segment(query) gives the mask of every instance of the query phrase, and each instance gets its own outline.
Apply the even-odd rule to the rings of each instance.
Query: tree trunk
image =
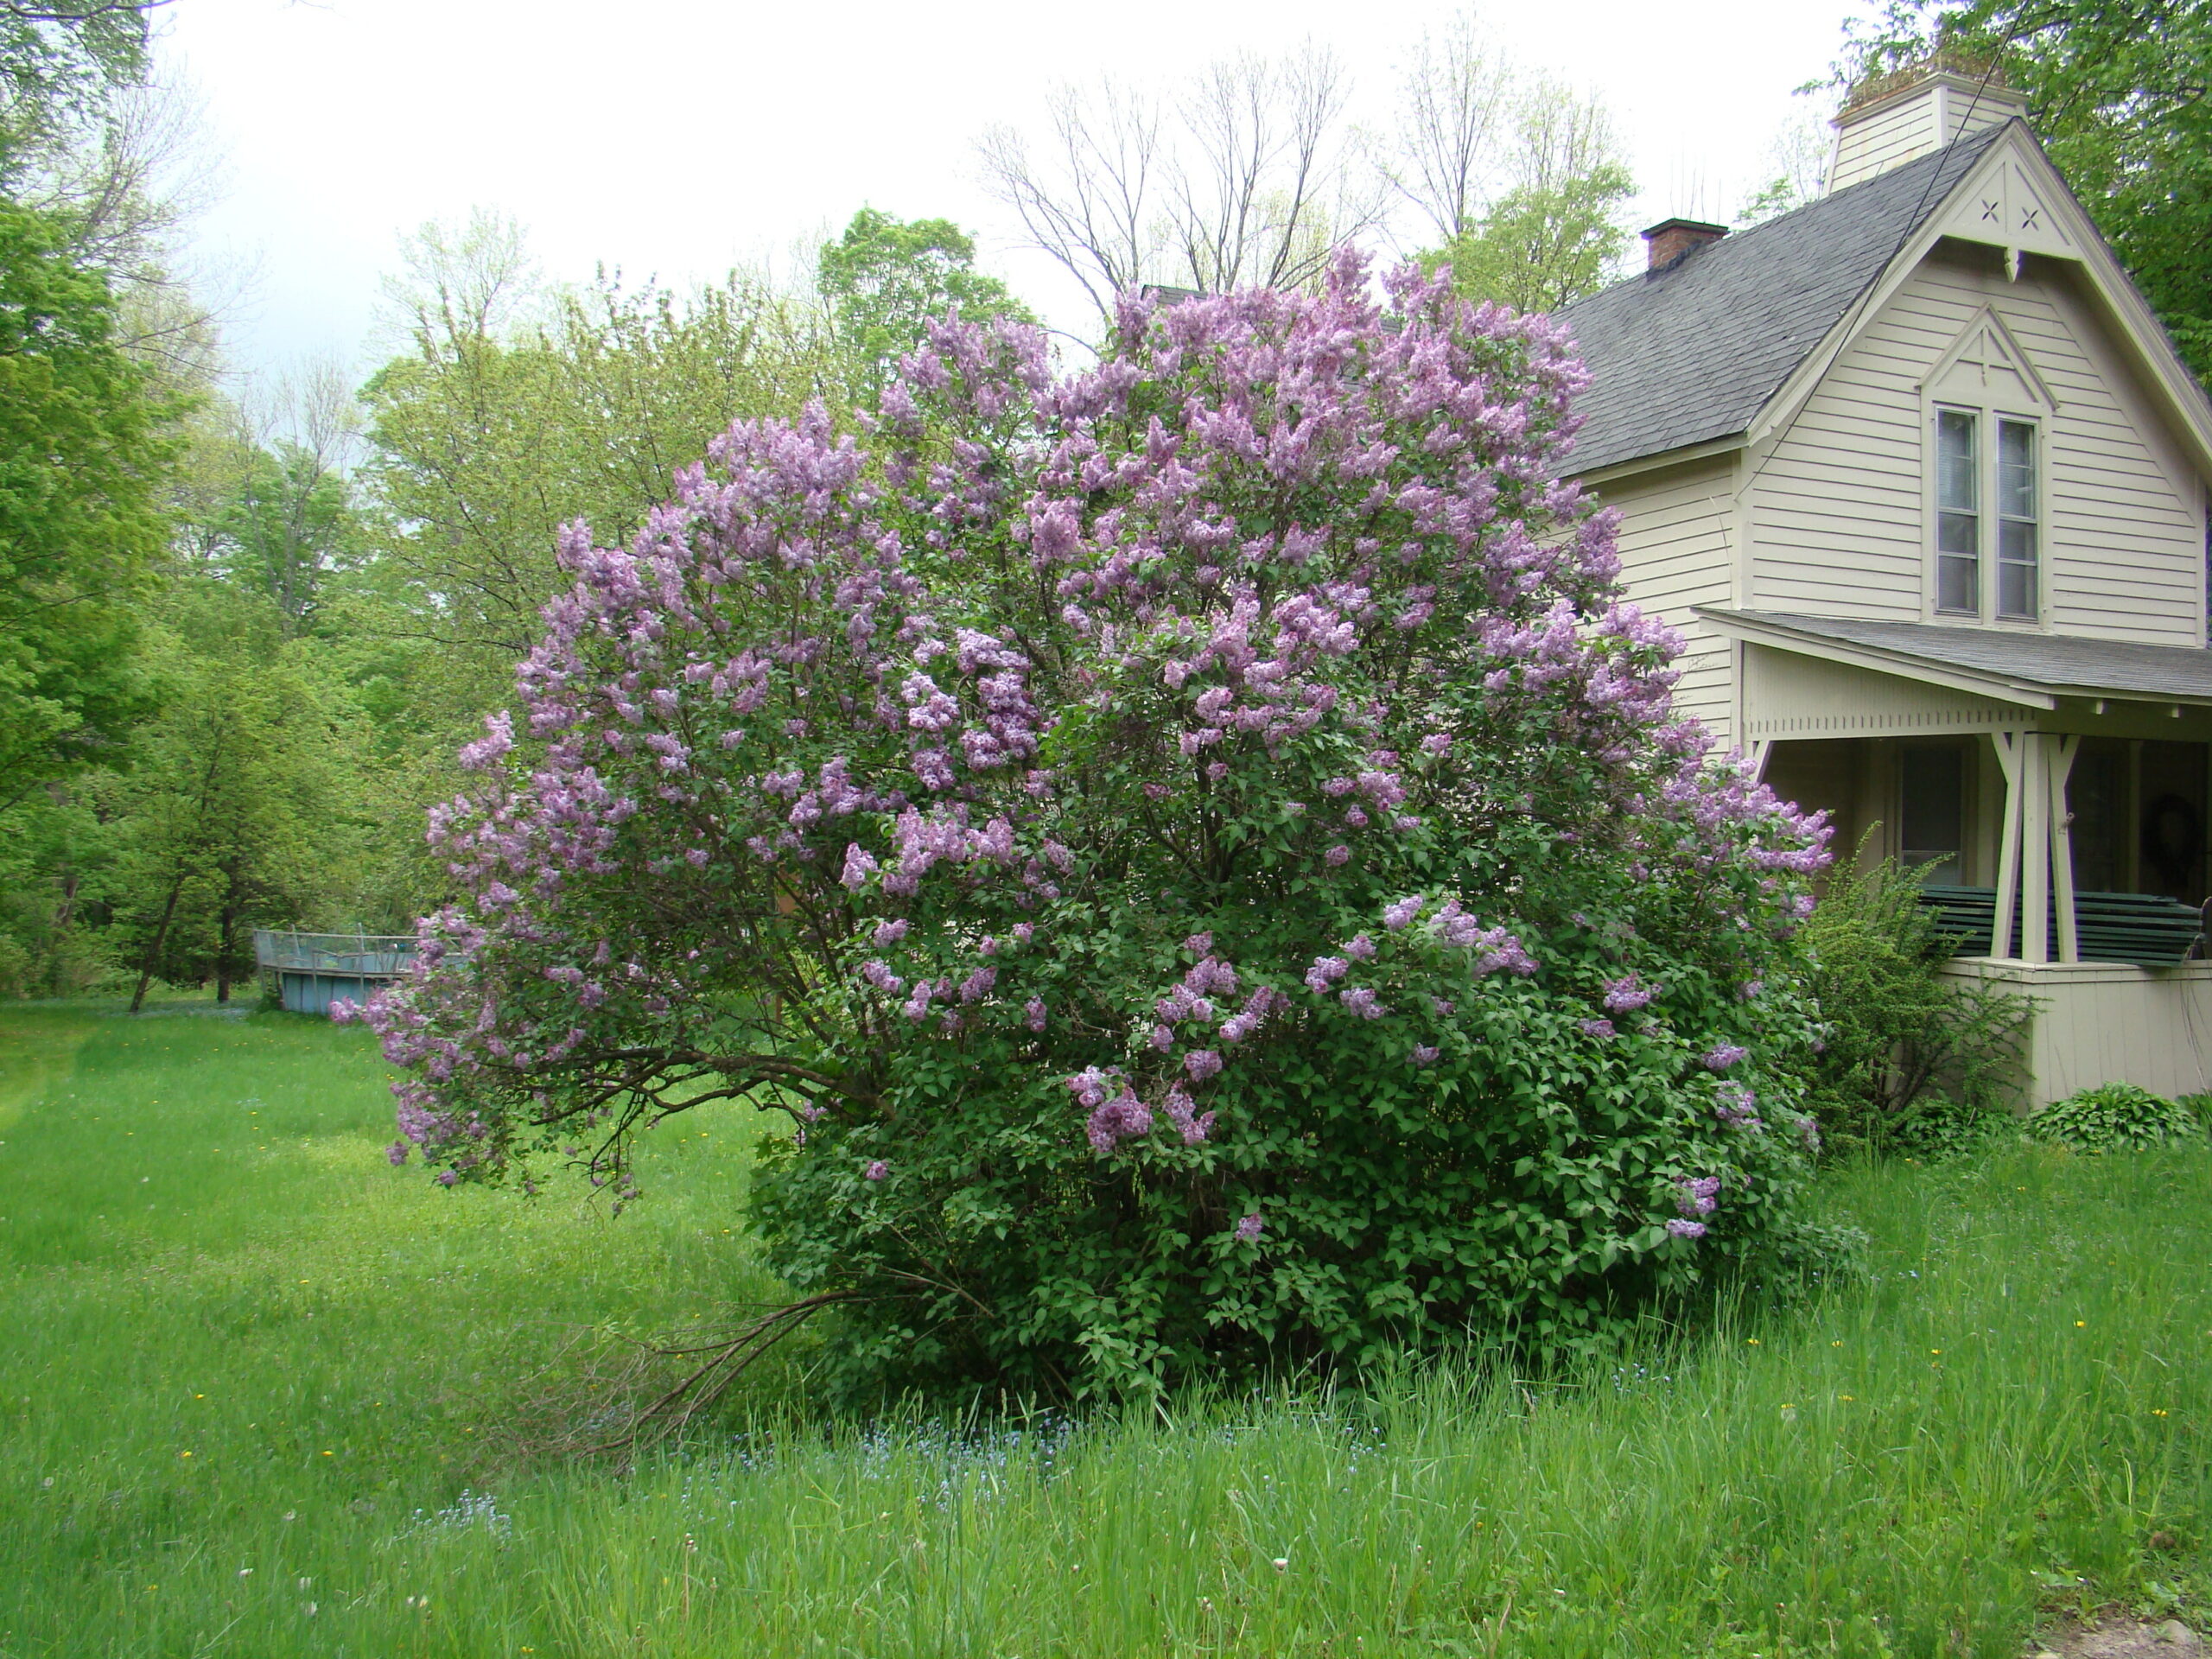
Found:
[[[139,1012],[154,974],[154,965],[160,961],[166,938],[188,874],[186,870],[180,868],[172,884],[156,932],[147,954],[146,963],[138,979],[130,1010],[133,1015]]]

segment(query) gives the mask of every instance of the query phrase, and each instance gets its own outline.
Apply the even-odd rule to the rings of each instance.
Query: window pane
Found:
[[[1978,519],[1974,514],[1944,512],[1938,514],[1938,549],[1942,553],[1972,557],[1978,553]]]
[[[1997,480],[1999,577],[1999,614],[2005,618],[2032,619],[2037,614],[2038,527],[2037,523],[2036,429],[2025,423],[1999,421]]]
[[[2004,422],[1999,423],[1999,448],[1998,474],[1998,510],[2001,514],[2023,518],[2035,517],[2035,429],[2021,423]]]
[[[1938,504],[1941,508],[1971,512],[1978,507],[1976,423],[1974,416],[1948,409],[1938,412],[1937,481]]]
[[[1955,746],[1906,748],[1900,754],[1902,862],[1910,868],[1936,867],[1928,879],[1936,883],[1955,885],[1960,881],[1964,828],[1964,749]]]
[[[1948,612],[1979,613],[1978,562],[1971,558],[1947,556],[1938,559],[1938,609]]]

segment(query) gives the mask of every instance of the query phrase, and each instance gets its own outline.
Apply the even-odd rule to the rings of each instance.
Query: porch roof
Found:
[[[1695,613],[1721,632],[1749,642],[1975,692],[2003,701],[2049,709],[2062,696],[2212,706],[2212,648],[2157,645],[2027,632],[1873,621],[1697,606]]]

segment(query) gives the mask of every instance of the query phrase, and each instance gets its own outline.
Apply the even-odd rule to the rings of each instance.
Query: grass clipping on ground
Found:
[[[436,1189],[385,1162],[385,1071],[361,1034],[284,1016],[209,1019],[187,1007],[131,1021],[84,1008],[0,1013],[0,1089],[16,1077],[0,1148],[0,1654],[1049,1654],[2018,1655],[2031,1631],[2113,1603],[2153,1619],[2200,1617],[2212,1495],[2204,1433],[2212,1403],[2212,1157],[2200,1147],[2094,1158],[2023,1147],[1935,1170],[1902,1162],[1829,1177],[1825,1201],[1875,1234],[1873,1281],[1785,1315],[1700,1332],[1565,1385],[1435,1369],[1354,1395],[1191,1401],[1166,1417],[844,1427],[806,1416],[797,1356],[749,1382],[713,1430],[634,1470],[513,1454],[517,1410],[589,1417],[595,1371],[562,1358],[774,1294],[744,1253],[740,1221],[753,1119],[718,1107],[657,1137],[646,1205],[611,1224],[572,1192],[537,1202]]]

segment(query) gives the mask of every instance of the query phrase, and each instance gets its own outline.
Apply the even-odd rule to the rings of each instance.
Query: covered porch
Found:
[[[1802,807],[1832,812],[1839,855],[1921,868],[1961,952],[1948,972],[2014,988],[2037,1000],[2027,1056],[2030,1107],[2106,1081],[2129,1081],[2171,1096],[2212,1090],[2212,962],[2202,960],[2201,912],[2212,886],[2205,829],[2212,795],[2212,651],[2091,640],[2031,632],[1850,621],[1711,609],[1700,613],[1737,642],[1740,742],[1771,787]]]

